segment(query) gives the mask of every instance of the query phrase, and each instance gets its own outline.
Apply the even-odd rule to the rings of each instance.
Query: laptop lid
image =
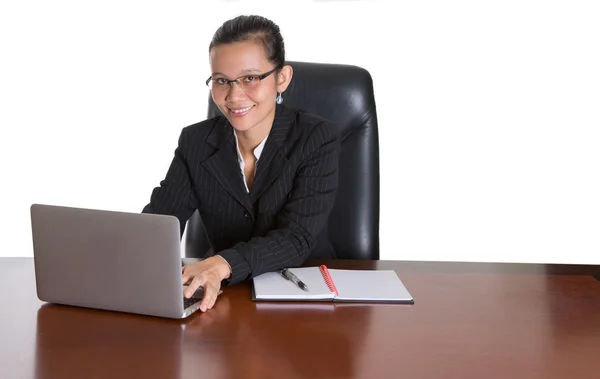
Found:
[[[181,318],[183,314],[183,297],[181,281],[180,225],[178,219],[172,216],[97,210],[37,204],[31,205],[31,215],[37,296],[41,301],[77,306],[173,318]]]

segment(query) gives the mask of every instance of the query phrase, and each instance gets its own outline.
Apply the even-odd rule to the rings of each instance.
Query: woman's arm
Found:
[[[188,164],[185,156],[187,139],[187,128],[184,128],[179,138],[178,145],[175,151],[174,157],[166,175],[165,179],[160,182],[160,186],[153,189],[151,197],[150,203],[145,206],[142,213],[150,213],[172,215],[178,218],[181,226],[180,233],[183,234],[187,220],[190,218],[197,207],[197,201],[194,194],[189,177]]]

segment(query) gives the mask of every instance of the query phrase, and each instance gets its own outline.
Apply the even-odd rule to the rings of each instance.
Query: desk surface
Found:
[[[483,378],[599,378],[600,368],[600,282],[590,275],[600,273],[599,266],[521,265],[517,264],[338,261],[326,263],[333,268],[394,269],[415,298],[415,305],[384,304],[262,303],[250,301],[250,286],[246,283],[226,288],[213,309],[205,314],[198,313],[183,321],[43,304],[36,297],[32,258],[0,258],[0,378],[198,378]]]

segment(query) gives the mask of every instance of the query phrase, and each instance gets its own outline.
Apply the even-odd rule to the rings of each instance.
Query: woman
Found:
[[[204,296],[199,308],[204,312],[213,307],[221,285],[236,283],[267,272],[301,264],[308,258],[335,258],[327,236],[327,221],[333,205],[338,183],[339,139],[329,123],[317,116],[283,106],[284,93],[292,78],[293,68],[285,64],[284,42],[278,27],[270,20],[257,16],[241,16],[224,23],[215,33],[209,47],[209,53],[212,75],[207,81],[214,101],[223,115],[183,128],[174,158],[164,180],[153,190],[150,201],[143,212],[174,215],[180,220],[182,234],[186,222],[197,208],[201,216],[211,245],[210,257],[184,267],[181,281],[190,285],[183,295],[189,298],[200,286],[204,287]]]

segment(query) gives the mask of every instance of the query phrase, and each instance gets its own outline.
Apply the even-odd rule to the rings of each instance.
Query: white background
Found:
[[[0,6],[0,234],[0,256],[32,256],[29,208],[32,202],[137,212],[148,202],[151,190],[164,177],[182,127],[205,119],[208,93],[203,81],[209,76],[207,45],[220,23],[239,14],[257,13],[273,19],[282,28],[289,60],[354,64],[370,70],[374,80],[380,131],[381,165],[381,259],[423,260],[600,263],[600,7],[596,1],[563,0],[559,1],[258,1],[30,1],[3,1]]]

